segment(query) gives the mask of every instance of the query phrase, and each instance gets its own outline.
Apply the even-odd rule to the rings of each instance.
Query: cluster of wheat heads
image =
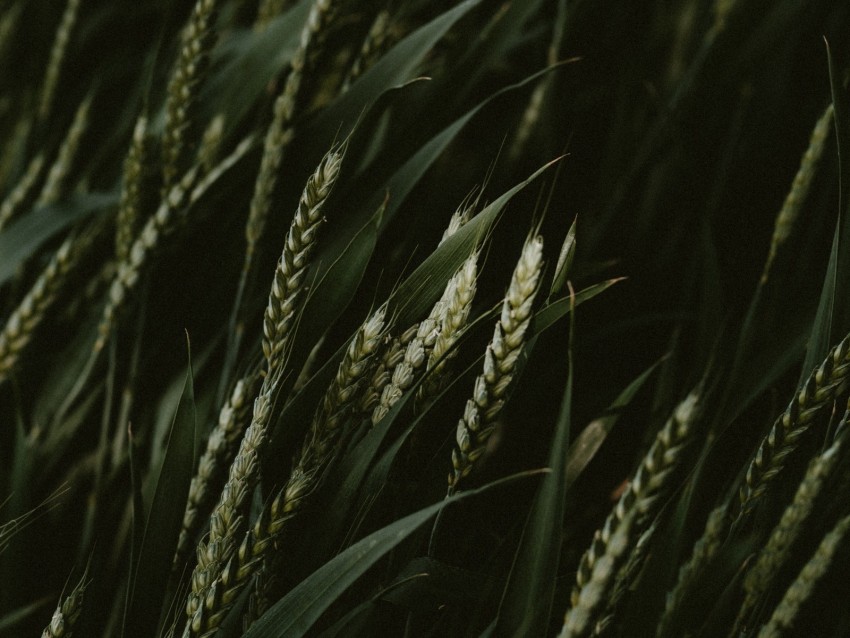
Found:
[[[850,629],[841,576],[848,566],[850,334],[846,215],[835,217],[836,187],[846,207],[846,64],[839,46],[822,65],[831,79],[809,92],[783,90],[800,83],[803,43],[850,29],[846,7],[823,1],[815,17],[798,21],[799,3],[778,0],[765,21],[762,6],[710,0],[616,6],[558,0],[501,1],[203,0],[10,2],[0,3],[0,420],[0,635],[115,636],[842,636]]]

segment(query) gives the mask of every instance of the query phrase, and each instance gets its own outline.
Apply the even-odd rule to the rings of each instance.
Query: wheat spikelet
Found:
[[[500,318],[496,325],[493,338],[486,351],[483,372],[476,378],[472,399],[468,400],[464,413],[457,426],[456,435],[457,444],[452,454],[452,471],[448,477],[448,496],[458,489],[459,482],[470,473],[485,451],[487,442],[495,427],[496,419],[500,412],[525,340],[525,335],[530,324],[534,300],[539,288],[539,281],[542,269],[543,237],[537,236],[526,240],[519,260],[514,270],[509,288],[503,303]]]
[[[850,528],[850,515],[841,519],[829,533],[825,536],[814,554],[785,593],[782,599],[775,609],[770,619],[760,630],[757,638],[778,638],[789,633],[794,627],[797,615],[803,606],[813,594],[819,580],[828,572],[834,558]]]
[[[407,345],[416,337],[419,324],[415,324],[397,337],[388,340],[388,345],[383,349],[382,353],[358,402],[357,413],[369,418],[373,425],[383,417],[373,420],[376,410],[380,404],[381,396],[384,389],[391,381],[394,368],[403,361]]]
[[[379,12],[373,22],[357,56],[354,60],[343,83],[342,90],[347,91],[353,82],[359,78],[364,72],[370,68],[391,45],[393,41],[390,19],[390,12],[386,9]]]
[[[254,402],[251,422],[240,443],[239,449],[230,467],[227,481],[211,516],[209,536],[199,544],[197,550],[197,563],[191,578],[191,585],[186,604],[187,621],[184,636],[201,636],[210,629],[206,600],[215,597],[215,586],[221,574],[237,547],[237,540],[244,528],[244,518],[250,497],[259,480],[259,459],[267,439],[266,435],[272,408],[273,397],[279,380],[266,377],[259,394]]]
[[[127,259],[118,264],[117,271],[109,290],[108,299],[100,322],[98,338],[95,344],[95,351],[101,351],[111,333],[118,315],[123,309],[129,295],[136,287],[145,269],[149,267],[149,257],[159,246],[163,238],[176,230],[178,219],[190,202],[192,185],[195,181],[198,167],[193,167],[181,181],[172,188],[155,213],[149,218],[131,246]]]
[[[837,464],[842,441],[838,440],[827,451],[812,460],[803,479],[800,484],[791,503],[787,506],[765,545],[761,550],[755,563],[744,578],[745,599],[739,612],[737,626],[744,622],[764,592],[787,561],[793,544],[803,532],[805,523],[812,513],[816,501],[825,483],[829,478]]]
[[[207,587],[208,594],[203,600],[203,611],[196,609],[192,624],[192,635],[206,635],[219,625],[250,579],[270,555],[275,538],[280,534],[286,522],[300,510],[304,501],[318,486],[323,472],[330,462],[342,435],[342,427],[357,395],[358,386],[366,380],[373,359],[382,339],[386,308],[381,306],[358,330],[348,347],[335,376],[312,420],[298,460],[285,486],[261,515],[215,580]]]
[[[34,189],[41,176],[45,161],[43,155],[39,154],[30,161],[23,175],[15,186],[0,205],[0,231],[16,216],[29,205],[34,194]]]
[[[129,258],[131,248],[144,215],[150,192],[148,183],[153,172],[151,166],[153,139],[148,132],[148,118],[143,114],[137,119],[131,143],[123,167],[123,179],[121,196],[116,221],[115,255],[119,263],[126,262]]]
[[[304,280],[323,219],[323,207],[339,173],[342,157],[341,152],[331,151],[323,159],[314,173],[308,180],[286,238],[285,244],[276,269],[267,307],[264,316],[262,348],[270,371],[279,368],[304,285]]]
[[[683,564],[679,570],[675,586],[667,595],[665,603],[665,609],[658,623],[656,634],[658,638],[667,635],[669,626],[681,604],[690,594],[698,583],[698,579],[721,546],[728,528],[728,505],[724,503],[715,508],[709,515],[703,533],[695,544],[690,558]]]
[[[42,634],[42,638],[72,638],[74,627],[81,613],[86,584],[85,581],[86,577],[84,574],[83,578],[66,598],[60,603],[54,612],[51,621],[44,630]]]
[[[210,53],[216,41],[215,21],[217,17],[218,0],[197,0],[181,39],[180,52],[169,82],[165,109],[166,117],[162,140],[163,166],[163,193],[167,192],[173,186],[177,176],[188,170],[193,150],[194,137],[192,129],[197,125],[197,106],[200,90],[208,70]]]
[[[467,259],[449,283],[448,289],[450,292],[444,306],[442,324],[428,358],[426,369],[429,373],[419,390],[418,397],[420,401],[436,395],[442,389],[447,378],[447,369],[456,352],[450,350],[462,333],[466,325],[476,291],[478,251]]]
[[[21,355],[32,339],[39,324],[43,321],[74,268],[92,244],[97,230],[69,236],[58,249],[21,302],[8,318],[0,334],[0,383],[6,380],[16,365]]]
[[[39,119],[44,122],[50,114],[55,97],[56,90],[68,46],[77,18],[81,0],[68,0],[63,14],[56,32],[41,92],[38,110]]]
[[[785,411],[776,421],[768,434],[762,441],[747,470],[746,479],[739,492],[739,510],[737,523],[741,522],[750,515],[760,497],[764,495],[769,484],[784,467],[786,459],[797,447],[802,437],[822,412],[831,405],[834,398],[845,385],[850,369],[850,335],[831,349],[825,360],[813,372],[794,397]]]
[[[684,449],[692,435],[692,427],[698,412],[698,394],[694,392],[679,404],[658,434],[636,471],[634,476],[607,518],[602,528],[596,531],[591,544],[580,560],[575,583],[571,593],[571,605],[577,607],[584,587],[590,582],[597,562],[607,554],[611,540],[627,517],[633,517],[632,539],[643,533],[648,525],[657,514],[672,487],[672,479],[682,460]]]
[[[769,252],[761,278],[763,283],[767,280],[771,267],[780,248],[789,237],[798,216],[807,197],[814,176],[823,154],[830,131],[833,115],[833,105],[830,103],[817,122],[811,134],[810,140],[790,189],[776,218]]]
[[[256,395],[259,388],[260,376],[256,374],[248,374],[236,383],[230,396],[220,412],[217,423],[208,437],[206,448],[199,462],[197,471],[191,482],[174,564],[177,568],[188,551],[204,515],[208,513],[212,500],[222,487],[224,470],[230,465],[236,447],[247,426],[251,416],[251,407],[250,398]]]
[[[91,94],[80,105],[76,112],[70,128],[61,146],[57,157],[49,171],[36,203],[39,206],[54,203],[64,195],[65,184],[80,145],[82,138],[88,127],[88,120],[91,101]]]
[[[608,540],[604,553],[595,563],[580,593],[566,614],[559,638],[577,638],[590,635],[597,629],[597,617],[604,606],[618,569],[626,554],[632,547],[630,536],[631,527],[638,513],[633,509],[626,516]]]
[[[263,233],[271,205],[273,192],[276,186],[284,151],[293,136],[292,124],[296,115],[308,60],[322,44],[324,35],[334,14],[334,4],[332,0],[315,0],[311,8],[307,22],[302,31],[299,45],[292,58],[285,86],[275,102],[273,118],[265,137],[262,157],[253,192],[246,229],[247,244],[244,271],[250,270],[256,248]]]
[[[197,155],[197,161],[201,165],[203,174],[208,174],[215,166],[218,160],[221,145],[223,141],[224,134],[225,116],[220,113],[213,117],[205,129],[203,133]]]

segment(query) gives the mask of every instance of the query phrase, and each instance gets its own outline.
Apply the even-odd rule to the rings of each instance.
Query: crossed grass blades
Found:
[[[843,575],[850,564],[850,480],[847,445],[850,391],[850,208],[847,32],[850,16],[844,3],[661,2],[241,0],[11,2],[0,4],[0,540],[0,635],[87,636],[844,636],[850,628]]]

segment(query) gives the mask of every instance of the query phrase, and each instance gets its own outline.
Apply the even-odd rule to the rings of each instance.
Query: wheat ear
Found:
[[[590,635],[595,631],[598,613],[605,605],[607,597],[619,568],[632,546],[630,535],[631,527],[638,512],[632,510],[624,518],[608,540],[605,553],[595,562],[581,591],[566,614],[559,638],[577,638]]]
[[[539,282],[542,270],[543,239],[540,235],[526,240],[519,260],[513,272],[510,285],[502,305],[500,318],[496,325],[493,337],[485,353],[483,372],[476,378],[472,398],[467,401],[463,416],[459,421],[456,430],[456,445],[452,454],[452,471],[448,476],[448,496],[456,492],[462,479],[469,475],[486,450],[487,441],[493,432],[515,370],[516,364],[523,347],[526,333],[530,324],[534,300],[539,289]]]
[[[63,14],[56,32],[42,88],[38,110],[38,116],[41,121],[46,121],[51,112],[60,75],[69,43],[77,18],[81,0],[68,0]]]
[[[147,205],[152,201],[150,183],[152,176],[152,162],[154,139],[148,132],[148,118],[143,114],[137,120],[128,152],[123,167],[122,191],[116,221],[115,254],[119,264],[128,261],[131,248],[147,209]]]
[[[372,424],[377,425],[401,398],[406,390],[412,386],[418,373],[423,370],[428,358],[438,339],[445,317],[447,304],[454,296],[454,288],[457,284],[454,277],[447,284],[439,300],[435,303],[426,319],[410,327],[390,345],[384,363],[377,367],[374,378],[363,399],[364,406],[374,404],[371,417]],[[441,245],[468,221],[471,210],[462,206],[451,217],[438,245]]]
[[[196,0],[188,23],[182,36],[179,55],[169,82],[165,110],[165,123],[162,140],[163,166],[163,188],[165,193],[174,185],[176,178],[189,168],[193,152],[194,135],[193,129],[197,127],[197,109],[200,90],[208,70],[210,53],[216,42],[215,24],[219,0]]]
[[[633,546],[634,539],[641,535],[656,516],[672,488],[675,472],[681,464],[685,447],[693,433],[693,424],[698,413],[698,394],[693,392],[677,406],[672,415],[658,433],[648,452],[642,460],[628,486],[607,518],[602,528],[596,531],[590,546],[580,560],[575,583],[571,593],[571,604],[573,608],[581,607],[583,589],[591,582],[598,562],[609,555],[612,539],[627,518],[632,518],[630,533],[623,542]],[[602,609],[594,609],[596,615]],[[589,612],[585,604],[584,612]]]
[[[825,536],[814,554],[800,572],[795,580],[787,590],[768,621],[760,630],[757,638],[778,638],[789,633],[794,626],[798,614],[803,606],[813,594],[818,581],[828,572],[833,560],[850,528],[850,515],[841,519],[829,533]]]
[[[818,120],[811,134],[808,146],[802,158],[801,162],[790,189],[776,218],[768,255],[761,279],[763,283],[767,280],[773,263],[780,248],[789,237],[807,197],[814,177],[823,154],[830,131],[833,115],[833,105],[830,103]]]
[[[54,612],[51,621],[44,630],[42,634],[42,638],[72,638],[74,627],[81,613],[86,583],[86,574],[83,578],[72,591],[58,606]]]
[[[197,564],[193,572],[186,607],[188,619],[184,635],[189,636],[204,635],[211,628],[207,600],[215,597],[217,584],[222,572],[237,548],[238,539],[244,530],[247,505],[255,487],[258,483],[260,456],[267,440],[266,434],[271,414],[273,397],[278,385],[277,380],[267,377],[254,403],[251,423],[245,432],[236,455],[230,467],[227,481],[211,516],[208,537],[199,543],[197,550]]]
[[[284,151],[293,136],[292,124],[296,115],[308,60],[322,44],[324,35],[334,14],[334,2],[330,0],[314,0],[306,23],[301,32],[300,42],[290,63],[290,70],[282,92],[275,101],[273,118],[265,137],[262,157],[251,201],[246,229],[247,242],[244,272],[250,271],[255,251],[264,231],[279,173]]]
[[[203,133],[197,155],[197,161],[202,167],[203,174],[207,174],[213,170],[218,161],[222,143],[224,138],[225,122],[224,114],[220,113],[211,119]]]
[[[728,504],[724,503],[715,508],[708,516],[703,533],[694,545],[691,555],[687,561],[680,567],[674,588],[666,595],[665,608],[657,626],[656,636],[660,638],[668,634],[668,629],[682,603],[691,593],[698,584],[700,577],[721,546],[728,528],[729,521]]]
[[[390,12],[384,9],[377,14],[362,44],[359,52],[353,62],[343,83],[342,90],[347,91],[353,83],[357,79],[374,64],[393,42],[391,27],[391,19]]]
[[[804,531],[804,526],[813,511],[816,501],[825,483],[829,479],[838,463],[842,440],[838,440],[822,454],[812,460],[799,486],[791,503],[787,506],[765,545],[760,551],[754,565],[747,573],[744,579],[745,598],[738,615],[737,627],[745,621],[768,586],[775,581],[776,576],[786,563],[790,555],[792,546]]]
[[[199,462],[197,471],[191,482],[174,564],[178,567],[188,552],[204,516],[208,514],[214,497],[222,488],[226,468],[230,466],[240,439],[243,435],[251,417],[251,397],[255,396],[259,389],[261,377],[257,374],[249,374],[236,383],[230,396],[220,412],[218,420],[208,438],[206,448]]]
[[[91,94],[83,100],[77,109],[70,128],[59,150],[58,155],[48,173],[40,194],[36,202],[36,206],[40,206],[55,203],[65,194],[66,182],[80,146],[81,141],[88,127]]]
[[[8,223],[28,206],[34,197],[34,189],[41,177],[45,161],[43,155],[39,154],[29,162],[26,169],[18,182],[5,198],[0,206],[0,231],[4,228]]]
[[[477,250],[464,263],[449,283],[447,297],[444,304],[442,324],[428,358],[426,369],[428,375],[419,390],[417,397],[420,401],[438,394],[447,381],[449,364],[457,352],[451,349],[460,337],[466,325],[477,288],[477,269],[479,254]]]
[[[0,334],[0,383],[6,380],[16,365],[22,353],[31,341],[38,326],[46,317],[50,309],[72,272],[94,241],[98,230],[89,230],[76,235],[69,236],[58,249],[21,302],[8,318]]]
[[[255,26],[259,28],[266,26],[269,22],[289,9],[295,4],[295,0],[261,0],[258,8]]]
[[[270,370],[278,368],[280,364],[304,286],[304,280],[323,219],[323,207],[338,177],[342,159],[341,152],[331,151],[323,159],[316,170],[308,180],[300,199],[296,213],[287,235],[284,247],[276,269],[268,304],[264,315],[262,348]]]
[[[739,490],[739,510],[737,524],[749,516],[773,479],[784,467],[787,458],[798,446],[801,439],[823,410],[831,406],[834,398],[845,385],[850,374],[850,335],[831,349],[825,360],[813,372],[794,397],[784,412],[777,420],[761,443],[747,470],[745,482]]]
[[[318,486],[324,470],[331,461],[342,434],[342,427],[357,395],[358,386],[367,378],[371,363],[382,339],[386,308],[382,306],[358,330],[348,347],[334,379],[315,414],[303,445],[298,461],[285,486],[260,516],[209,590],[209,594],[204,600],[204,613],[195,616],[200,622],[192,626],[193,635],[205,635],[219,625],[253,575],[259,570],[264,560],[270,557],[274,541],[285,525],[303,506],[304,501]]]

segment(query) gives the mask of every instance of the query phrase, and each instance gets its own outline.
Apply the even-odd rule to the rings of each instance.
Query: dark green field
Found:
[[[850,635],[850,426],[850,4],[833,0],[682,0],[627,2],[576,0],[177,0],[0,0],[0,636],[375,637],[840,637]]]

